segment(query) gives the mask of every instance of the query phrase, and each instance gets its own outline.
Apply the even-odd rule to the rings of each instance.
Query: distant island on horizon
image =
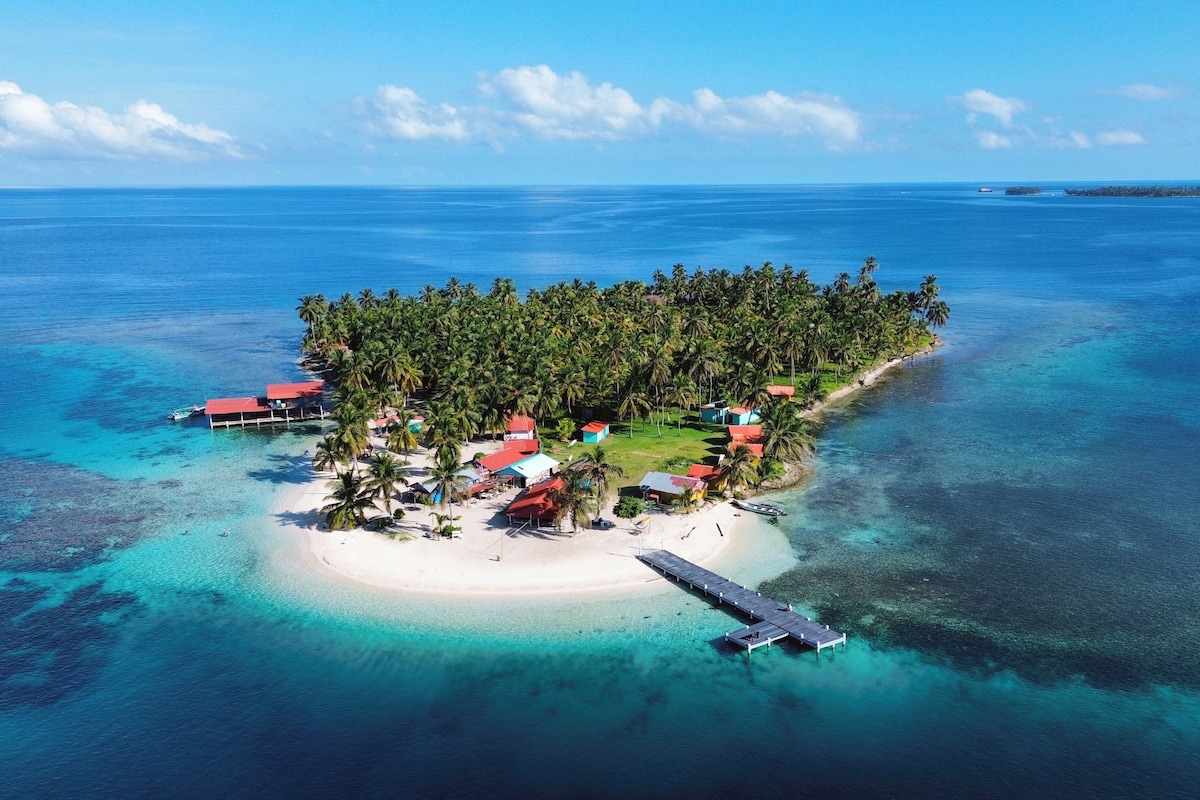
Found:
[[[1132,197],[1200,197],[1200,186],[1131,186],[1112,185],[1090,189],[1066,189],[1063,193],[1069,196]]]
[[[1132,186],[1111,185],[1086,189],[1064,189],[1063,193],[1068,196],[1091,197],[1200,197],[1200,186],[1167,186],[1163,185],[1149,186]],[[1003,191],[1007,195],[1022,196],[1043,194],[1043,188],[1035,186],[1010,186]]]

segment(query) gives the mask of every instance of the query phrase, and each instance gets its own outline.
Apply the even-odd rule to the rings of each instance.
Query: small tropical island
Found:
[[[1022,196],[1027,195],[1040,195],[1044,192],[1040,187],[1032,186],[1011,186],[1005,188],[1005,194],[1008,195]]]
[[[1102,187],[1083,189],[1066,189],[1063,193],[1069,196],[1094,197],[1136,197],[1161,198],[1200,197],[1200,186],[1128,186],[1112,185]]]
[[[311,453],[314,479],[287,497],[279,510],[305,522],[315,562],[353,580],[402,591],[464,594],[626,588],[645,582],[644,568],[623,555],[650,537],[701,563],[735,547],[748,518],[765,507],[743,501],[744,514],[729,502],[802,480],[815,445],[810,419],[826,402],[869,383],[888,368],[933,348],[950,311],[932,274],[914,289],[883,293],[874,279],[879,263],[870,256],[853,277],[846,272],[824,287],[789,265],[729,270],[655,271],[650,282],[625,281],[606,288],[578,280],[530,290],[521,298],[512,279],[496,278],[486,293],[452,278],[441,288],[428,285],[416,296],[366,290],[331,301],[319,295],[302,297],[297,310],[307,329],[302,343],[306,366],[335,386],[330,428]]]

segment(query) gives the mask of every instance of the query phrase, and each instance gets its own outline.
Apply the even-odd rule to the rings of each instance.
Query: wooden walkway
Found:
[[[666,550],[654,550],[640,553],[637,558],[667,577],[672,577],[678,582],[687,582],[691,588],[745,613],[757,623],[726,634],[725,640],[749,651],[790,637],[796,642],[813,648],[819,653],[823,649],[841,644],[845,647],[846,635],[810,619],[758,593],[692,563]]]

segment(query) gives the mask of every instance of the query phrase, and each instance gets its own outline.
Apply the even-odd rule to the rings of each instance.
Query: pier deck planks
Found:
[[[818,650],[846,643],[846,635],[810,619],[773,600],[692,563],[666,550],[652,550],[637,555],[638,559],[667,576],[686,583],[709,596],[744,612],[760,624],[727,635],[726,639],[748,650],[789,636],[800,643]],[[759,633],[758,637],[752,636],[755,631]]]

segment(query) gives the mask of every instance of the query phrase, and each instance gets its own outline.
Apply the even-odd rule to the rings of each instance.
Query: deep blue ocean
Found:
[[[1200,201],[1119,199],[985,195],[960,185],[755,188],[0,190],[0,397],[0,798],[592,797],[1198,797],[1200,781]],[[299,296],[442,285],[451,274],[486,291],[495,276],[513,276],[522,290],[577,277],[604,285],[662,269],[792,263],[823,283],[877,256],[882,289],[911,288],[934,272],[953,311],[943,347],[835,408],[822,422],[813,479],[775,499],[790,510],[781,527],[798,562],[762,586],[851,634],[848,649],[820,657],[785,645],[746,658],[719,643],[734,619],[683,591],[630,599],[486,603],[393,597],[318,578],[297,565],[296,548],[271,508],[301,478],[315,428],[211,433],[202,421],[166,422],[171,408],[298,378]]]

